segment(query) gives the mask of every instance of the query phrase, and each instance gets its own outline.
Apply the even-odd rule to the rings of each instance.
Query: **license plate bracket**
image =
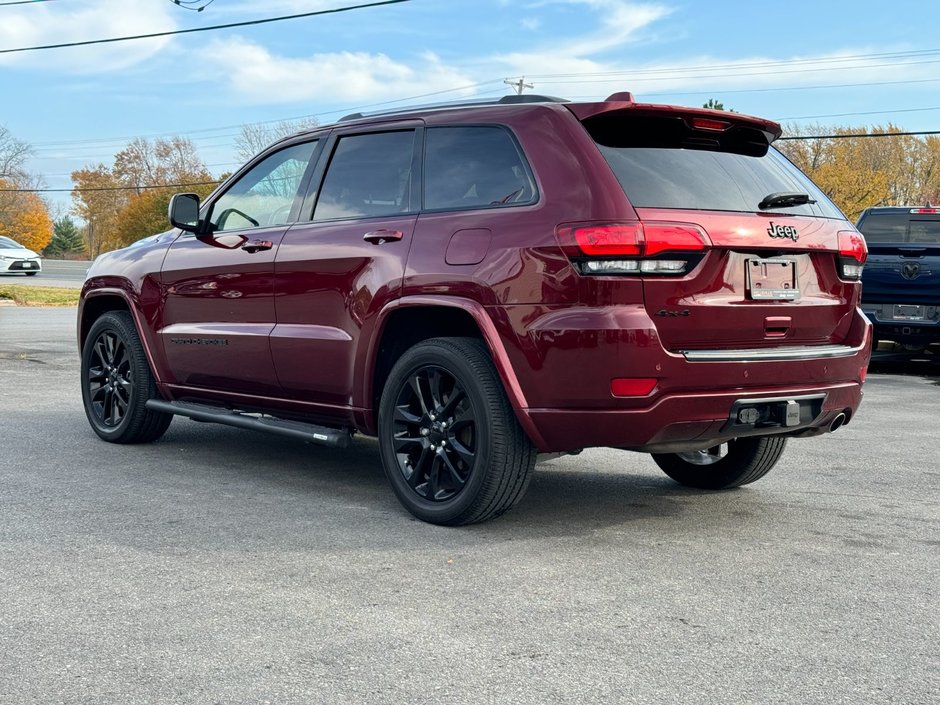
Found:
[[[793,301],[799,298],[799,291],[796,266],[793,260],[778,258],[771,259],[757,258],[750,258],[746,260],[747,290],[751,300],[774,300]]]
[[[903,320],[916,321],[925,319],[925,313],[924,306],[920,305],[895,304],[893,309],[892,320]]]

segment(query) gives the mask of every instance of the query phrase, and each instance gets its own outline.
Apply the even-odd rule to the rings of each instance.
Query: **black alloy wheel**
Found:
[[[463,490],[476,462],[477,419],[472,403],[458,380],[444,368],[432,364],[414,371],[399,393],[394,412],[394,444],[399,470],[407,483],[418,495],[430,501],[439,502],[451,499]]]
[[[164,434],[172,420],[172,415],[151,410],[146,407],[147,400],[160,398],[141,342],[131,315],[124,311],[112,311],[102,314],[92,325],[83,344],[81,368],[83,399],[86,415],[95,433],[104,440],[116,443],[137,443],[154,441]]]
[[[113,330],[103,330],[92,343],[89,364],[86,373],[90,407],[98,422],[105,427],[112,428],[118,427],[126,415],[134,389],[133,373],[126,344]]]
[[[450,337],[424,340],[406,351],[393,366],[383,388],[378,415],[379,448],[385,473],[400,503],[418,519],[441,525],[463,525],[494,519],[516,504],[526,491],[537,453],[516,419],[486,345],[476,338]]]

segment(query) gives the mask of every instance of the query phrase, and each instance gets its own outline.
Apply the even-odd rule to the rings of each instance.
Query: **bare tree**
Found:
[[[18,184],[28,177],[24,167],[26,161],[33,152],[31,145],[14,137],[6,126],[0,125],[0,178]]]
[[[247,161],[274,142],[297,132],[314,128],[319,125],[319,121],[313,117],[294,121],[282,121],[275,123],[259,123],[242,125],[241,132],[235,141],[236,157],[243,162]]]

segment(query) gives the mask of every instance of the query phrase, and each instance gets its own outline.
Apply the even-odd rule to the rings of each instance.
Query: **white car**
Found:
[[[25,273],[28,277],[38,274],[42,268],[40,256],[36,253],[24,247],[12,239],[0,235],[0,274],[11,273]]]

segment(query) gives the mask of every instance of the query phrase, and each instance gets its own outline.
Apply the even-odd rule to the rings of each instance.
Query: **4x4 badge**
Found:
[[[769,236],[772,238],[785,238],[790,239],[795,242],[799,239],[799,235],[795,227],[789,226],[777,225],[771,222],[767,231]]]

